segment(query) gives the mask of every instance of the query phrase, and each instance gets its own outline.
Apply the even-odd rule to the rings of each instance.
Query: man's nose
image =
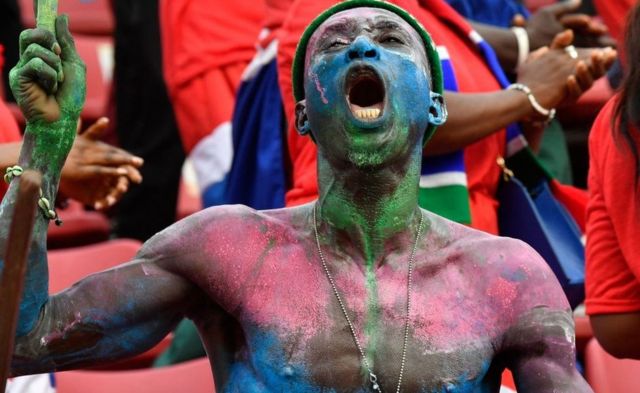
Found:
[[[351,45],[348,51],[347,55],[349,60],[364,59],[375,59],[379,58],[379,52],[376,46],[367,38],[361,36],[356,39]]]

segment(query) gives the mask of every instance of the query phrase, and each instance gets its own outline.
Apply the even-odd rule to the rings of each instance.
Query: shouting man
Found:
[[[339,3],[319,16],[309,27],[300,42],[294,69],[297,128],[318,143],[319,200],[290,210],[257,211],[241,206],[214,207],[188,218],[150,239],[132,263],[88,277],[64,292],[48,297],[44,218],[36,224],[12,370],[14,375],[86,366],[140,353],[162,339],[184,315],[195,321],[213,364],[218,392],[498,392],[503,369],[511,369],[520,392],[589,392],[589,388],[574,368],[574,327],[569,306],[552,272],[535,252],[519,241],[495,237],[458,225],[418,208],[417,200],[422,145],[446,118],[438,56],[425,29],[401,8],[379,0],[353,0]],[[57,37],[37,29],[22,34],[22,66],[14,70],[14,90],[29,122],[20,165],[44,171],[45,193],[55,193],[60,163],[73,137],[83,85],[82,72],[64,18],[58,18]],[[6,247],[6,229],[16,194],[13,186],[1,210],[2,248]],[[64,82],[56,82],[60,68],[65,72]]]

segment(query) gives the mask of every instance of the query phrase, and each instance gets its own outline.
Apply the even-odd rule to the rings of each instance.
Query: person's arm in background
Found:
[[[75,138],[73,145],[62,169],[59,190],[61,194],[97,209],[102,209],[114,205],[127,190],[131,182],[139,183],[143,180],[138,169],[143,163],[142,159],[114,146],[100,142],[98,139],[108,124],[108,119],[101,118]],[[0,170],[3,174],[7,167],[15,165],[18,161],[22,142],[0,144]]]
[[[448,120],[434,135],[425,149],[426,154],[441,154],[455,151],[479,140],[515,122],[526,122],[542,120],[530,104],[526,95],[519,91],[503,90],[489,93],[445,93],[445,100],[449,114]],[[616,58],[616,52],[603,50],[579,50],[579,59],[572,59],[561,49],[571,43],[573,36],[571,32],[565,32],[558,35],[551,45],[551,49],[543,48],[532,54],[526,63],[521,66],[517,81],[529,87],[540,105],[545,108],[554,108],[564,103],[575,100],[592,85],[594,80],[603,75]],[[530,144],[535,149],[539,143],[542,129],[525,127],[525,136]]]
[[[532,15],[528,21],[519,16],[514,19],[514,26],[524,27],[528,36],[530,52],[550,44],[555,36],[565,30],[570,29],[575,33],[575,40],[574,44],[578,47],[600,47],[615,46],[615,42],[607,34],[608,30],[605,26],[588,15],[574,13],[579,8],[581,1],[564,1],[540,8],[537,12]],[[518,42],[512,30],[476,22],[469,21],[474,28],[494,49],[504,70],[511,72],[516,71],[518,58]]]

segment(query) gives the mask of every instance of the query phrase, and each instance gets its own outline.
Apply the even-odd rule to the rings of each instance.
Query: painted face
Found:
[[[389,11],[375,8],[356,8],[338,13],[327,20],[315,31],[308,44],[305,65],[304,83],[306,102],[298,105],[298,128],[306,121],[319,147],[327,158],[346,159],[358,166],[367,167],[382,165],[397,157],[409,154],[421,144],[423,134],[429,123],[431,107],[440,103],[431,101],[429,68],[423,42],[417,32],[402,18]],[[300,115],[305,110],[306,117]]]

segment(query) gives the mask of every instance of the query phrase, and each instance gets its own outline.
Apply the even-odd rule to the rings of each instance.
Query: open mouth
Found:
[[[351,111],[355,118],[362,121],[369,122],[379,119],[383,113],[385,94],[384,85],[380,77],[373,68],[364,66],[351,69],[347,76],[346,91],[347,101]]]

